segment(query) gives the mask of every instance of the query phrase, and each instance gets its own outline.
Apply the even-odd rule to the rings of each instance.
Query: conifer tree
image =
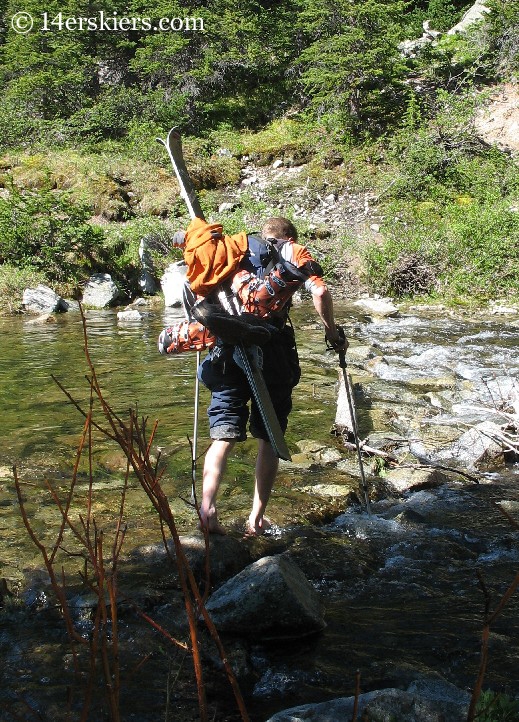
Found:
[[[401,111],[404,96],[402,87],[405,65],[397,49],[398,21],[408,3],[397,0],[382,2],[370,0],[306,0],[299,18],[299,26],[307,33],[311,42],[302,52],[299,59],[302,72],[302,88],[311,109],[319,117],[331,117],[333,123],[338,122],[354,134],[377,133]]]

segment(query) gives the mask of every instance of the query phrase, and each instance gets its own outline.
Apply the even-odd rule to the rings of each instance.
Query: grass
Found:
[[[34,287],[45,282],[44,274],[35,271],[31,269],[17,268],[7,264],[0,264],[0,315],[20,313],[23,309],[22,302],[24,289],[30,287]]]

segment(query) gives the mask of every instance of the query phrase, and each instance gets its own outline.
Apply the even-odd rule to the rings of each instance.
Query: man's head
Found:
[[[291,221],[283,217],[272,217],[267,220],[264,225],[261,234],[263,239],[275,238],[279,240],[292,240],[297,241],[298,236],[296,228]]]

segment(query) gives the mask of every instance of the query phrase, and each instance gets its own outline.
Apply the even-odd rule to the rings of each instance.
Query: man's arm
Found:
[[[349,344],[346,338],[341,338],[334,318],[333,302],[332,297],[326,285],[320,285],[312,289],[312,297],[315,308],[324,325],[326,337],[333,346],[336,351],[346,350]]]

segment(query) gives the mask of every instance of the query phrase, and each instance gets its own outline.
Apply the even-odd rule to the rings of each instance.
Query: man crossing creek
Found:
[[[274,216],[266,221],[260,235],[239,234],[225,237],[221,225],[207,223],[199,217],[193,219],[185,234],[176,235],[184,249],[189,285],[185,288],[184,303],[189,318],[161,332],[159,343],[161,353],[174,354],[189,350],[210,350],[198,368],[198,378],[212,393],[207,412],[212,443],[205,456],[199,522],[209,533],[226,534],[218,519],[217,497],[228,459],[236,443],[246,440],[247,421],[251,435],[257,439],[254,497],[246,528],[247,535],[261,535],[270,528],[265,512],[278,471],[279,457],[286,458],[277,448],[271,425],[279,427],[282,441],[292,406],[292,393],[301,376],[294,332],[289,317],[292,295],[303,286],[311,293],[314,307],[323,324],[328,344],[337,352],[344,352],[348,345],[343,330],[335,324],[332,296],[323,279],[322,269],[305,247],[299,244],[297,230],[289,219]],[[273,425],[265,414],[261,395],[256,394],[248,363],[260,370],[275,416]]]

